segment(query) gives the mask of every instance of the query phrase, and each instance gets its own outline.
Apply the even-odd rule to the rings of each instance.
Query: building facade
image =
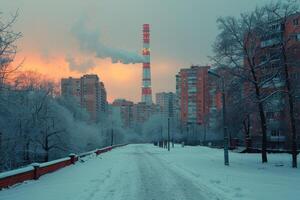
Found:
[[[70,78],[65,78],[61,79],[61,94],[64,96],[72,96],[77,100],[80,102],[81,96],[81,80],[80,78],[76,78],[68,77]]]
[[[157,105],[153,104],[150,105],[144,102],[140,102],[133,105],[133,120],[135,124],[142,124],[146,121],[154,114],[159,113],[159,109]]]
[[[80,78],[73,78],[71,77],[61,80],[61,92],[62,96],[73,96],[77,99],[81,106],[85,108],[88,112],[90,116],[91,121],[97,122],[101,120],[102,116],[104,118],[107,111],[107,96],[105,88],[104,83],[100,81],[98,76],[93,74],[85,75]]]
[[[261,66],[258,73],[258,80],[262,85],[261,92],[263,96],[267,96],[279,90],[284,91],[286,90],[284,63],[288,65],[288,72],[294,98],[294,105],[296,113],[296,121],[298,131],[300,126],[299,110],[300,102],[300,70],[299,66],[300,60],[300,13],[295,14],[290,16],[285,20],[281,20],[273,21],[268,24],[269,29],[268,34],[261,35],[256,39],[250,38],[251,41],[255,41],[258,50],[255,53],[255,61]],[[284,92],[277,92],[264,102],[265,115],[267,123],[267,132],[268,148],[289,148],[291,143],[291,131],[289,115],[289,106],[287,96]],[[258,113],[253,113],[251,119],[251,135],[253,146],[260,146],[261,136],[262,138],[261,131],[260,122],[258,117]],[[246,97],[254,89],[248,84],[246,84],[244,92]],[[281,47],[281,43],[285,43],[286,61],[284,61]],[[250,67],[246,59],[244,63],[245,67]]]
[[[116,99],[112,104],[112,108],[114,111],[114,112],[118,114],[121,121],[122,126],[125,128],[132,128],[133,124],[133,102],[123,99]]]
[[[101,118],[106,116],[106,115],[108,111],[107,93],[103,82],[100,82],[99,88],[100,90],[100,112],[103,113],[104,113],[104,115],[100,115]]]
[[[176,87],[177,103],[178,107],[177,108],[179,116],[181,123],[186,124],[197,124],[199,125],[204,124],[209,113],[209,93],[208,74],[209,66],[192,66],[189,68],[181,69],[179,73],[177,74],[176,79]]]
[[[166,118],[173,118],[175,117],[175,113],[176,97],[174,93],[170,92],[162,92],[160,93],[156,93],[156,103],[158,107],[159,105],[160,113]]]

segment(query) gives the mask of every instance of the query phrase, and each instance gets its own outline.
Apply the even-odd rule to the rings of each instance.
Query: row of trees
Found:
[[[110,144],[107,138],[108,127],[102,124],[102,129],[99,128],[100,124],[94,124],[89,122],[89,117],[86,111],[80,107],[76,101],[72,98],[55,96],[55,92],[52,83],[42,83],[38,85],[34,80],[34,85],[24,85],[17,87],[4,85],[0,93],[0,139],[1,143],[0,148],[0,166],[1,170],[6,170],[34,162],[42,162],[65,156],[72,152],[78,153],[97,148]]]
[[[42,162],[47,161],[65,156],[71,153],[78,153],[87,151],[104,146],[110,145],[114,142],[122,142],[125,140],[123,131],[117,123],[112,126],[113,119],[106,119],[98,123],[92,123],[89,119],[89,115],[85,109],[83,109],[75,99],[71,97],[62,97],[58,95],[59,91],[59,87],[53,82],[41,75],[33,72],[25,72],[18,69],[22,67],[22,63],[15,65],[14,59],[17,53],[17,48],[16,44],[17,40],[21,38],[21,33],[13,31],[13,26],[18,16],[17,12],[9,21],[5,21],[0,14],[0,171],[16,168],[34,162]],[[114,141],[112,141],[112,133],[114,137]]]
[[[297,76],[299,66],[300,56],[299,34],[300,30],[298,24],[298,19],[293,20],[293,16],[299,16],[299,2],[288,0],[284,2],[274,3],[261,7],[257,7],[253,12],[243,13],[238,17],[233,17],[219,18],[218,23],[220,32],[215,43],[214,48],[215,55],[212,59],[222,74],[227,77],[227,95],[229,100],[228,104],[229,110],[227,123],[230,128],[238,126],[249,136],[251,128],[255,126],[259,127],[262,139],[261,143],[262,151],[262,162],[267,162],[267,149],[268,117],[265,115],[270,112],[286,111],[285,124],[285,129],[281,128],[287,133],[286,135],[290,142],[289,146],[292,150],[293,159],[292,166],[297,168],[297,132],[296,128],[297,110],[297,104],[296,99],[299,98],[299,89],[300,77]],[[256,120],[260,124],[251,124],[251,122]]]
[[[140,124],[135,124],[134,127],[124,127],[120,115],[108,114],[97,123],[90,121],[90,117],[88,113],[80,104],[76,99],[71,96],[59,96],[59,85],[50,80],[45,76],[34,72],[18,70],[22,67],[22,63],[15,65],[15,57],[17,53],[17,40],[21,38],[22,34],[13,30],[13,26],[18,17],[18,13],[12,16],[10,21],[5,21],[0,17],[0,171],[16,168],[34,162],[44,162],[65,156],[71,153],[78,153],[87,151],[104,146],[120,143],[133,142],[149,142],[162,136],[166,130],[162,128],[163,120],[161,114],[154,115],[144,123]]]

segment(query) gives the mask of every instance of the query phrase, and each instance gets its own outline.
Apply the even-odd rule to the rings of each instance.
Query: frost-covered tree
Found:
[[[16,41],[21,37],[21,33],[13,30],[13,26],[15,23],[17,19],[18,15],[18,13],[13,14],[8,21],[3,19],[4,18],[1,12],[0,13],[0,92],[2,88],[3,89],[4,84],[10,74],[20,67],[20,65],[14,66],[12,65],[12,61],[13,61],[17,52],[17,50]]]
[[[275,106],[271,99],[276,99],[276,95],[280,95],[287,99],[283,106],[288,108],[289,117],[285,117],[285,123],[281,124],[281,129],[291,133],[291,144],[293,155],[293,167],[297,166],[297,161],[296,109],[296,99],[299,94],[298,90],[297,73],[295,73],[299,64],[299,38],[298,40],[299,29],[297,25],[299,13],[299,1],[287,0],[269,4],[265,6],[256,8],[253,12],[246,13],[242,13],[240,17],[234,17],[220,18],[218,21],[220,30],[221,30],[214,47],[215,55],[213,59],[219,67],[223,68],[228,71],[233,75],[243,80],[245,100],[249,101],[249,105],[255,105],[258,115],[253,116],[258,118],[262,135],[262,162],[267,162],[267,156],[266,152],[267,142],[267,124],[266,111],[273,110],[273,106],[279,109],[280,105]],[[248,116],[252,112],[243,112],[246,114],[243,118],[243,124],[245,132],[249,134],[250,128],[250,121]]]
[[[167,138],[166,130],[167,122],[163,115],[159,114],[154,114],[156,115],[152,115],[146,122],[144,122],[142,129],[142,140],[149,142],[154,141],[162,140],[166,140]]]
[[[267,123],[265,113],[265,102],[272,94],[265,93],[263,88],[268,84],[272,84],[274,79],[278,76],[280,70],[273,68],[269,70],[265,70],[266,68],[274,58],[272,57],[266,59],[262,62],[261,57],[263,51],[260,45],[260,40],[267,32],[271,30],[268,24],[269,20],[267,11],[263,8],[256,8],[253,12],[243,13],[238,17],[231,17],[219,18],[218,21],[220,32],[215,43],[214,48],[215,55],[213,59],[216,65],[217,66],[226,70],[233,75],[241,79],[246,88],[248,88],[246,95],[247,95],[247,99],[251,100],[251,103],[255,105],[259,116],[260,126],[262,137],[262,162],[267,162]],[[275,57],[276,55],[271,55]]]
[[[271,20],[276,22],[281,25],[283,31],[279,38],[278,43],[273,49],[277,53],[281,55],[280,60],[282,67],[282,78],[284,82],[286,92],[285,92],[287,99],[289,117],[288,121],[288,126],[291,133],[290,141],[291,145],[292,153],[292,165],[295,169],[297,166],[297,144],[296,117],[297,119],[296,100],[300,93],[299,84],[299,80],[297,77],[298,69],[300,62],[300,43],[299,41],[300,37],[299,28],[298,26],[300,22],[298,16],[299,16],[300,8],[299,2],[292,0],[288,0],[284,2],[273,3],[265,6]],[[287,29],[289,32],[285,32]]]

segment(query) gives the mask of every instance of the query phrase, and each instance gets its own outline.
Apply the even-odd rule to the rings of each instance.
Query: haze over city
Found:
[[[88,31],[97,34],[99,40],[108,47],[114,48],[141,54],[142,46],[141,24],[146,23],[151,24],[152,81],[153,92],[168,91],[175,91],[175,75],[180,68],[195,64],[212,64],[207,56],[211,56],[212,45],[217,34],[216,19],[221,16],[233,15],[237,16],[241,12],[248,11],[259,5],[271,1],[265,0],[200,0],[177,1],[171,0],[153,0],[149,1],[143,0],[89,0],[85,1],[75,0],[54,0],[50,1],[30,0],[1,0],[1,8],[6,11],[3,16],[8,16],[18,10],[20,16],[15,26],[16,30],[22,32],[23,38],[18,42],[19,50],[17,61],[25,59],[22,70],[32,70],[43,74],[58,81],[63,77],[74,76],[79,76],[85,73],[96,73],[105,84],[108,91],[108,98],[111,103],[116,98],[125,98],[136,102],[140,100],[140,89],[142,69],[141,64],[130,64],[112,63],[110,58],[96,58],[93,52],[81,50],[78,39],[72,30],[79,22],[86,25]]]
[[[299,181],[300,127],[300,0],[0,0],[0,200],[284,200],[300,199]]]

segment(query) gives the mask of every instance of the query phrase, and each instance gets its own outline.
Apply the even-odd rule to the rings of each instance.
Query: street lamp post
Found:
[[[224,143],[224,164],[228,166],[229,165],[229,161],[228,144],[228,135],[227,131],[226,114],[226,110],[225,93],[225,84],[224,77],[223,77],[216,73],[209,70],[208,73],[208,74],[218,78],[219,79],[221,79],[222,85],[222,105],[223,121],[223,125]]]
[[[114,138],[113,127],[111,130],[111,146],[113,146],[114,142]]]
[[[114,142],[114,132],[113,127],[113,123],[112,121],[111,134],[111,146],[113,146]]]
[[[168,142],[167,147],[168,145],[168,151],[170,151],[170,119],[168,116]]]

